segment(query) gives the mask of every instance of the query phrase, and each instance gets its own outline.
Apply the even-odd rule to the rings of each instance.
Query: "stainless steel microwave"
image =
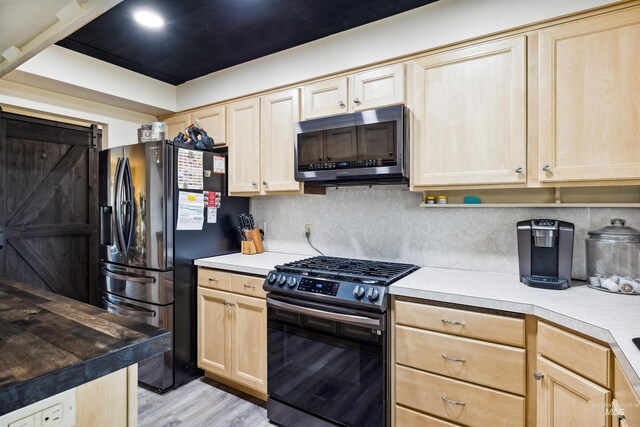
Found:
[[[402,105],[298,122],[295,128],[296,135],[294,179],[314,185],[333,185],[346,184],[350,185],[388,183],[407,183],[409,175],[408,146],[408,127],[409,117],[407,108]]]

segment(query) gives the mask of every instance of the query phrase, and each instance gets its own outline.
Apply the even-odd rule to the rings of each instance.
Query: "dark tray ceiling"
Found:
[[[261,57],[431,3],[437,0],[143,0],[126,0],[56,44],[64,47],[174,85],[226,68]],[[162,14],[167,24],[162,29],[147,29],[136,24],[132,17],[132,11],[144,7],[152,8]]]

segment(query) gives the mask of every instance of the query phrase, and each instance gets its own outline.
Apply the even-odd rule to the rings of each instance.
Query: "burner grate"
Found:
[[[414,271],[420,267],[410,264],[406,264],[376,261],[322,256],[318,256],[288,263],[275,267],[279,270],[284,270],[315,275],[328,275],[351,280],[371,280],[382,281],[385,285],[389,284]]]

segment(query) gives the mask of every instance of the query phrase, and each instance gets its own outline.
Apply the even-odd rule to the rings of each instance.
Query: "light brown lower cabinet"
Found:
[[[403,427],[459,427],[459,425],[442,420],[407,408],[397,405],[395,406],[396,420],[396,425]]]
[[[266,392],[267,367],[266,329],[266,300],[259,298],[198,286],[198,366],[208,373],[216,375],[218,379],[224,379],[258,392],[260,397]],[[249,277],[254,283],[256,278]]]
[[[402,366],[397,364],[395,369],[396,387],[396,402],[401,405],[416,409],[423,412],[464,425],[497,427],[502,426],[523,426],[525,417],[525,401],[522,397],[433,374]],[[402,426],[396,417],[396,423],[398,427]]]
[[[536,375],[537,381],[537,426],[542,427],[596,427],[609,426],[609,419],[606,414],[611,400],[611,394],[609,390],[543,357],[538,354]],[[576,354],[576,358],[584,356]]]
[[[107,427],[138,427],[138,373],[137,364],[135,364],[76,387],[76,426]]]
[[[627,427],[640,426],[640,398],[633,389],[628,379],[623,372],[617,359],[615,363],[614,376],[615,385],[614,390],[614,399],[612,402],[611,427]]]

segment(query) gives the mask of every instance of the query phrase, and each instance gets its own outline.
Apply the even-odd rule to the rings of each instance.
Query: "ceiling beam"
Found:
[[[2,62],[0,62],[0,77],[2,77],[48,47],[71,34],[122,1],[123,0],[90,0],[80,5],[77,0],[73,0],[57,12],[56,11],[57,22],[49,27],[45,29],[23,46],[11,46],[7,48],[1,53],[2,57]]]

